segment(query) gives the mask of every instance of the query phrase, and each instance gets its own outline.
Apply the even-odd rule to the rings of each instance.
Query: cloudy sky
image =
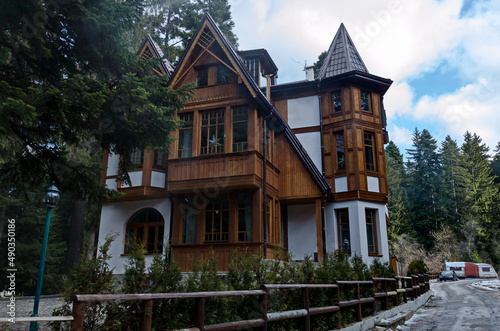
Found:
[[[327,50],[340,24],[344,23],[370,73],[394,80],[393,84],[385,96],[385,104],[388,114],[388,130],[391,138],[398,146],[403,154],[411,145],[411,137],[415,128],[429,130],[440,144],[448,134],[461,145],[465,131],[477,133],[489,147],[491,154],[500,140],[500,1],[494,0],[290,0],[229,0],[240,50],[266,48],[278,67],[278,84],[304,79],[303,64],[312,65],[321,52]]]

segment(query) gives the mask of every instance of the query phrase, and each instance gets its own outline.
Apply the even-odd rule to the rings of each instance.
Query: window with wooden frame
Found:
[[[178,158],[187,157],[192,157],[193,123],[193,113],[183,113],[179,115],[182,122],[181,126],[179,129],[178,154]]]
[[[219,84],[228,83],[229,81],[229,72],[228,68],[222,65],[220,65],[216,67],[217,72],[216,73],[216,82],[214,83]]]
[[[252,223],[253,204],[252,193],[239,193],[238,196],[238,241],[243,242],[248,241],[252,241],[252,229],[253,221]]]
[[[370,98],[371,100],[370,92],[365,91],[361,91],[360,96],[360,106],[362,111],[370,112],[371,110],[370,104],[371,102]]]
[[[134,245],[142,245],[148,254],[157,254],[162,253],[163,249],[164,223],[164,219],[160,212],[153,208],[145,208],[135,212],[127,223],[126,228],[125,253],[130,253]]]
[[[197,217],[199,213],[197,209],[194,206],[192,197],[184,198],[183,202],[180,206],[182,217],[182,238],[181,242],[184,244],[192,244],[196,243]]]
[[[221,196],[215,198],[209,199],[207,206],[205,210],[205,235],[204,242],[206,243],[229,242],[229,196]]]
[[[336,91],[332,92],[333,111],[335,113],[339,113],[343,110],[342,109],[341,90]]]
[[[366,169],[369,171],[375,171],[376,167],[375,162],[375,155],[374,134],[370,132],[364,132],[364,141],[365,161]]]
[[[130,153],[130,157],[132,164],[138,166],[143,164],[143,160],[144,156],[143,154],[143,150],[141,149],[136,148]]]
[[[162,168],[164,167],[163,163],[164,159],[165,151],[161,150],[155,150],[154,153],[154,161],[153,166],[157,168]]]
[[[208,67],[204,67],[196,70],[197,75],[196,80],[196,86],[199,87],[207,86],[208,85],[209,69]]]
[[[377,228],[377,209],[369,209],[365,209],[366,219],[366,231],[367,235],[368,251],[369,255],[378,255],[378,251]]]
[[[232,151],[237,152],[246,151],[248,148],[248,106],[240,106],[232,108],[232,132],[233,140]]]
[[[336,148],[335,155],[336,159],[335,163],[336,167],[336,171],[341,172],[346,172],[345,154],[344,137],[344,133],[342,132],[336,132],[334,133],[335,143],[335,150]]]
[[[341,209],[337,209],[335,210],[337,221],[338,236],[338,240],[339,244],[338,249],[343,252],[347,254],[351,254],[351,241],[350,234],[349,219],[349,215],[348,208]]]
[[[224,117],[225,109],[216,109],[218,110],[205,111],[201,112],[201,145],[200,154],[209,154],[220,153],[224,152]]]

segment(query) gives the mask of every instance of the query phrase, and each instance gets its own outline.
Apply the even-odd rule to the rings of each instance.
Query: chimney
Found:
[[[306,80],[309,81],[310,81],[314,80],[314,66],[309,66],[305,67],[306,76]]]

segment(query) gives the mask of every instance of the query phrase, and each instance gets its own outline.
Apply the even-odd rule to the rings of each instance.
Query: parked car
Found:
[[[446,271],[442,271],[439,277],[439,281],[448,281],[446,280],[457,281],[458,279],[458,277],[455,271],[449,270],[444,270]]]

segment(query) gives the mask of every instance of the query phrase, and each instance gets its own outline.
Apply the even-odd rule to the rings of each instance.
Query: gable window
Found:
[[[271,129],[267,129],[266,134],[266,142],[265,140],[266,147],[266,158],[272,162],[274,161],[274,135],[272,130]]]
[[[361,110],[368,112],[370,112],[371,111],[370,106],[370,92],[365,91],[361,91],[361,96],[360,94],[361,100],[360,101],[361,106]]]
[[[149,208],[144,208],[133,214],[126,226],[126,238],[125,253],[130,253],[133,245],[140,244],[142,245],[148,254],[154,254],[161,253],[163,249],[164,221],[163,217],[157,209]]]
[[[192,157],[192,148],[193,126],[193,113],[184,113],[180,115],[180,120],[183,122],[179,130],[179,138],[178,157]]]
[[[334,113],[337,113],[342,111],[341,95],[341,91],[339,89],[338,91],[334,91],[332,94],[333,108]]]
[[[248,193],[239,193],[238,196],[238,241],[252,241],[252,194]]]
[[[205,242],[228,242],[229,238],[229,198],[226,196],[222,196],[210,199],[209,198],[208,204],[205,211]]]
[[[201,147],[200,154],[208,154],[219,153],[224,152],[224,109],[218,109],[220,110],[206,111],[201,113]]]
[[[347,254],[351,254],[351,243],[349,223],[349,217],[348,208],[341,209],[335,209],[337,220],[337,224],[339,244],[339,250]]]
[[[369,171],[375,171],[375,166],[374,145],[374,135],[373,133],[365,132],[364,135],[364,141],[365,159],[366,169]]]
[[[246,106],[239,106],[241,107],[236,107],[232,109],[233,121],[233,133],[232,131],[233,137],[233,152],[237,152],[246,151],[248,148],[248,110]]]
[[[130,153],[130,157],[132,164],[137,165],[142,165],[143,163],[143,150],[141,149],[136,148]]]
[[[377,255],[378,253],[377,230],[376,231],[377,217],[377,209],[365,209],[366,217],[366,229],[367,235],[368,251],[369,255]]]
[[[335,138],[336,148],[336,170],[340,172],[342,172],[346,170],[345,159],[344,136],[343,132],[338,132],[334,134]]]
[[[208,75],[209,69],[210,68],[207,67],[197,70],[196,86],[198,87],[207,86],[208,84]]]
[[[217,84],[228,83],[229,79],[229,72],[227,67],[223,66],[218,66],[217,69],[216,78],[216,82]]]

